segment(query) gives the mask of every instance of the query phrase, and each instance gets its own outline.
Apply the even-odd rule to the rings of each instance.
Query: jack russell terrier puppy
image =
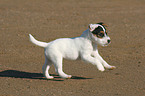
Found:
[[[106,61],[103,60],[103,59],[99,54],[98,52],[97,45],[106,46],[109,44],[110,44],[110,38],[107,34],[106,27],[105,29],[105,24],[101,22],[102,23],[93,24],[89,24],[89,28],[85,31],[83,32],[81,36],[73,38],[63,38],[57,39],[51,42],[47,43],[36,40],[31,34],[29,34],[30,40],[34,44],[39,46],[45,48],[45,52],[44,50],[45,56],[45,63],[42,68],[43,72],[43,75],[48,79],[53,79],[54,77],[49,75],[49,70],[51,65],[54,64],[55,68],[55,70],[59,75],[60,77],[65,78],[70,78],[73,76],[67,74],[63,72],[63,58],[68,59],[75,60],[81,58],[82,60],[97,66],[97,67],[99,71],[103,71],[106,69],[104,68],[110,69],[114,69],[117,67],[109,65]]]

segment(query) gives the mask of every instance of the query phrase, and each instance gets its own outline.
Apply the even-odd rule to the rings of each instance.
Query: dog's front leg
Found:
[[[98,50],[95,51],[93,51],[92,55],[93,57],[98,59],[103,65],[105,68],[110,69],[115,69],[117,67],[109,65],[100,55],[98,52]]]
[[[95,58],[90,55],[84,55],[81,57],[82,59],[83,60],[94,65],[96,65],[99,71],[104,71],[105,70],[103,66],[98,59]]]

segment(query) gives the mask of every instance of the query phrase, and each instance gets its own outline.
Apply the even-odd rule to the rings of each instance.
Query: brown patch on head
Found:
[[[101,31],[99,32],[104,34],[104,31]]]
[[[108,27],[108,25],[103,23],[102,25],[106,27]]]
[[[107,30],[106,33],[105,31],[106,35],[108,34]]]

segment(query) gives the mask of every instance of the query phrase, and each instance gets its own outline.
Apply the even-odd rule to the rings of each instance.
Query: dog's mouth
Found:
[[[108,43],[107,43],[101,46],[105,47],[107,46],[112,42],[110,42]]]
[[[110,44],[104,44],[103,47],[105,47],[109,45]]]

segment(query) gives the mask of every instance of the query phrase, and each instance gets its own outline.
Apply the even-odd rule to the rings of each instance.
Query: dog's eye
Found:
[[[104,37],[104,33],[99,33],[98,36],[98,38],[100,38]]]

